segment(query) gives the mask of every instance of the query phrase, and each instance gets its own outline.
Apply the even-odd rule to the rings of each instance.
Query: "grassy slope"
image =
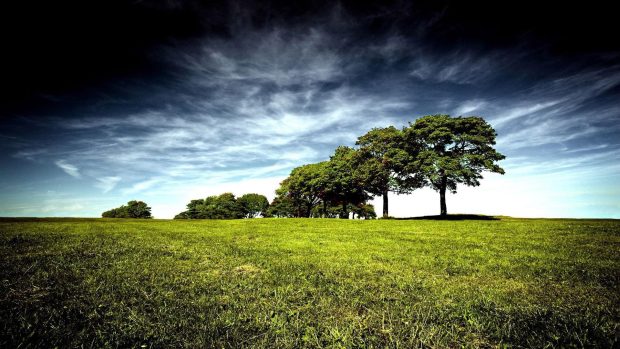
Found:
[[[528,220],[504,218],[498,221],[364,221],[289,219],[266,219],[227,221],[45,220],[0,220],[0,347],[12,347],[20,343],[41,346],[118,346],[297,347],[329,347],[495,346],[503,344],[532,347],[573,345],[610,347],[620,344],[620,221],[568,220]]]

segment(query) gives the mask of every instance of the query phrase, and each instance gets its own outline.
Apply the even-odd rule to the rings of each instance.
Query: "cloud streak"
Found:
[[[55,162],[56,165],[66,173],[71,176],[75,178],[80,178],[82,177],[78,168],[78,167],[68,163],[64,160],[59,160]]]

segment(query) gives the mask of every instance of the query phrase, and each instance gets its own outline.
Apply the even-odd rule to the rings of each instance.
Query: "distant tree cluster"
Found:
[[[249,193],[237,198],[231,193],[224,193],[218,196],[210,196],[204,199],[191,200],[187,205],[187,210],[176,215],[174,219],[234,219],[263,217],[268,215],[269,201],[265,196],[259,194]]]
[[[440,215],[447,215],[446,192],[456,193],[458,183],[478,187],[483,170],[503,174],[503,169],[496,164],[505,157],[494,149],[496,132],[484,119],[475,116],[454,118],[447,115],[428,115],[420,118],[402,129],[398,129],[393,126],[373,129],[357,139],[356,148],[341,146],[336,149],[330,160],[296,167],[276,191],[276,197],[272,203],[272,215],[280,217],[331,217],[336,214],[347,218],[351,212],[363,216],[366,208],[372,208],[365,202],[375,196],[383,196],[383,217],[389,217],[388,192],[407,193],[426,186],[440,192]]]
[[[103,212],[102,215],[103,218],[146,218],[144,219],[152,218],[151,213],[151,208],[145,202],[141,201],[132,200],[125,205]]]

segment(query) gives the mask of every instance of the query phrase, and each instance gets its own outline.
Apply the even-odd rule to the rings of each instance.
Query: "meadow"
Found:
[[[620,220],[520,219],[501,217],[491,220],[385,220],[363,221],[328,219],[163,220],[100,219],[0,219],[0,347],[107,347],[308,348],[393,347],[617,347],[620,343]]]

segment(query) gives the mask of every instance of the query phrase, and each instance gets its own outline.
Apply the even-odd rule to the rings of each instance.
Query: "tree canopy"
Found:
[[[233,193],[224,193],[217,196],[210,196],[204,199],[199,199],[191,200],[187,205],[187,210],[176,215],[174,219],[227,219],[254,218],[266,214],[269,204],[265,196],[258,194],[246,194],[237,199]]]
[[[348,205],[360,205],[366,202],[370,198],[365,191],[364,184],[358,170],[359,166],[356,151],[352,148],[344,146],[340,146],[335,151],[326,165],[324,169],[325,172],[324,177],[326,177],[324,194],[322,197],[324,203],[334,206],[339,204],[342,208],[341,217],[347,217],[349,212]]]
[[[151,213],[151,209],[145,202],[141,201],[132,200],[125,205],[103,212],[102,215],[103,218],[146,218],[144,219],[152,218]]]
[[[236,200],[245,218],[254,218],[260,216],[264,216],[269,206],[269,202],[267,198],[263,195],[252,193],[248,194],[245,194]]]
[[[322,200],[325,200],[327,193],[326,187],[328,179],[326,170],[328,163],[325,161],[317,163],[305,165],[293,169],[290,175],[280,184],[280,188],[277,189],[276,194],[281,197],[283,196],[289,199],[294,209],[294,215],[297,217],[310,217],[312,208]]]
[[[364,135],[359,137],[356,143],[359,147],[357,151],[357,173],[363,184],[365,191],[374,196],[382,195],[383,203],[383,218],[389,217],[389,207],[388,192],[394,192],[402,194],[411,192],[414,188],[419,187],[420,182],[408,181],[402,180],[403,168],[409,159],[409,155],[404,148],[404,143],[403,132],[393,126],[382,128],[374,128]]]
[[[406,164],[405,173],[421,174],[425,185],[429,186],[440,193],[440,215],[447,215],[447,209],[445,195],[447,190],[455,194],[459,183],[469,186],[478,186],[482,178],[482,172],[487,171],[504,174],[504,170],[496,163],[506,157],[494,149],[496,134],[495,130],[482,118],[474,116],[453,118],[448,115],[430,115],[419,118],[404,129],[405,147],[410,156],[410,161]]]

